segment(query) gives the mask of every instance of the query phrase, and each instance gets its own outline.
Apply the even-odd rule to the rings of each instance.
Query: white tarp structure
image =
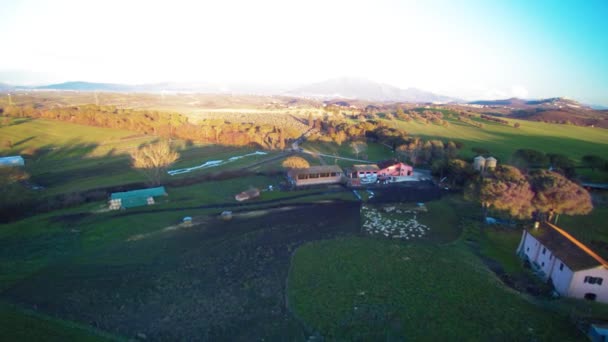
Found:
[[[195,170],[208,168],[215,167],[231,162],[238,160],[242,158],[251,156],[260,155],[265,155],[268,153],[260,151],[255,152],[251,153],[240,156],[233,156],[226,160],[214,160],[208,161],[200,165],[192,167],[173,170],[166,171],[171,176],[190,172]]]

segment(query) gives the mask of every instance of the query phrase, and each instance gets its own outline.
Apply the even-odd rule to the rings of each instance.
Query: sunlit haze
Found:
[[[343,76],[360,77],[405,88],[414,87],[445,95],[467,99],[518,97],[531,98],[566,96],[588,103],[608,105],[608,2],[603,1],[339,1],[71,1],[5,1],[0,12],[0,39],[3,47],[0,56],[0,82],[15,84],[35,84],[76,80],[135,84],[161,82],[212,82],[296,85]]]

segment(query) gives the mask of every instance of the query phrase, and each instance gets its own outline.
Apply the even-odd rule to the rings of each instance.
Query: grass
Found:
[[[101,332],[94,331],[89,327],[82,326],[75,323],[53,318],[35,312],[20,309],[12,305],[0,301],[0,339],[7,341],[34,341],[38,340],[51,341],[104,341],[117,340],[117,338]]]
[[[424,124],[413,121],[407,122],[396,120],[388,122],[406,131],[411,135],[427,138],[438,138],[463,142],[466,146],[461,153],[467,158],[474,157],[471,148],[476,147],[484,148],[501,161],[507,161],[516,149],[525,148],[537,149],[546,153],[560,153],[568,156],[579,163],[584,154],[595,154],[608,159],[608,131],[604,129],[565,125],[561,125],[511,119],[507,119],[511,124],[510,126],[484,121],[481,129],[448,117],[449,127],[432,124]],[[517,129],[511,125],[518,121],[521,126]]]
[[[482,233],[484,240],[480,245],[481,249],[480,252],[486,257],[498,262],[508,274],[520,274],[524,271],[522,261],[516,256],[515,252],[521,239],[521,231],[512,229],[503,229],[492,227],[484,227]]]
[[[421,223],[427,226],[431,227],[429,238],[433,241],[440,243],[446,243],[457,239],[460,235],[459,222],[460,218],[458,210],[462,207],[463,201],[457,196],[445,196],[442,200],[424,203],[428,211],[425,213],[421,213],[418,218]]]
[[[187,211],[199,225],[188,228],[165,229],[178,224],[185,213],[164,203],[157,206],[158,210],[111,212],[93,215],[83,215],[96,208],[91,206],[36,216],[30,219],[4,226],[0,234],[2,273],[10,271],[10,285],[2,281],[1,295],[3,299],[29,307],[38,306],[45,312],[85,324],[95,322],[101,328],[123,336],[132,337],[143,331],[149,338],[174,340],[244,338],[256,336],[272,339],[301,339],[301,326],[283,313],[284,285],[292,250],[307,241],[358,231],[357,205],[352,203],[328,204],[274,211],[270,209],[257,210],[244,217],[236,216],[232,221],[224,222],[217,217],[221,209]],[[142,236],[136,240],[129,240],[134,236]]]
[[[308,243],[296,251],[290,272],[288,290],[291,309],[313,329],[329,340],[388,340],[392,339],[427,340],[585,340],[568,321],[566,317],[545,311],[503,286],[468,249],[459,245],[441,247],[425,243],[407,244],[375,239],[359,238],[346,238],[337,240]]]
[[[363,154],[367,155],[367,160],[372,161],[379,161],[395,157],[392,150],[388,147],[379,143],[367,143],[367,149],[357,155],[347,141],[341,145],[338,145],[334,143],[330,143],[311,141],[307,141],[301,145],[305,149],[325,154],[336,155],[347,158],[359,159],[363,159]],[[351,166],[356,162],[337,160],[339,166]],[[330,157],[323,157],[328,164],[334,164],[335,160]]]
[[[596,203],[595,207],[591,213],[587,215],[570,216],[562,215],[558,219],[558,226],[559,226],[586,244],[603,257],[608,259],[608,229],[606,229],[606,223],[608,220],[608,205],[605,198],[600,203]]]
[[[0,146],[0,155],[23,154],[33,153],[33,157],[26,157],[26,170],[31,176],[31,182],[44,186],[45,190],[35,194],[43,197],[129,183],[148,181],[144,175],[131,167],[129,152],[140,145],[155,140],[153,136],[139,135],[129,131],[79,125],[63,122],[40,119],[35,120],[20,118],[11,120],[9,126],[0,127],[0,136],[5,137],[12,142],[12,147]],[[246,154],[256,151],[250,147],[238,147],[211,145],[188,145],[181,141],[175,141],[174,145],[180,149],[181,157],[171,169],[197,166],[208,160],[228,159],[233,156]],[[269,152],[269,155],[248,157],[214,168],[194,171],[188,174],[173,176],[177,178],[184,177],[196,174],[215,172],[242,167],[272,156],[277,152]]]

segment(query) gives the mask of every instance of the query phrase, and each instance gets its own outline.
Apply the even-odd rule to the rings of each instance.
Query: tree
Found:
[[[450,178],[452,186],[463,186],[474,178],[476,172],[470,164],[465,161],[458,159],[450,159],[447,164],[446,176]]]
[[[354,141],[350,143],[353,150],[356,154],[357,158],[359,158],[359,154],[363,152],[367,149],[367,144],[363,141]]]
[[[284,150],[285,148],[285,140],[284,133],[283,129],[279,129],[279,135],[277,144],[277,148],[280,150]]]
[[[397,106],[396,112],[396,116],[399,118],[401,118],[405,116],[405,114],[403,110],[400,106]]]
[[[513,165],[523,168],[535,167],[536,168],[542,167],[546,167],[548,163],[548,159],[546,155],[540,151],[529,149],[519,149],[514,152],[512,157]]]
[[[282,166],[288,169],[302,169],[310,167],[310,166],[309,162],[305,159],[301,157],[297,156],[292,156],[287,158],[283,161]]]
[[[566,178],[558,173],[545,170],[537,170],[531,175],[530,180],[535,195],[532,202],[533,205],[539,212],[572,215],[588,214],[593,208],[590,194],[582,187]]]
[[[471,183],[467,189],[466,197],[470,199],[477,199],[481,204],[484,210],[484,217],[489,208],[507,212],[513,217],[520,218],[529,218],[534,209],[531,204],[534,194],[524,174],[518,169],[507,165],[503,165],[498,167],[490,176],[484,177],[480,177],[478,181]]]
[[[594,171],[603,167],[606,161],[602,158],[598,156],[594,155],[586,155],[582,157],[582,162],[585,167],[590,168]]]
[[[553,169],[559,171],[568,178],[571,178],[575,176],[575,163],[571,159],[566,156],[562,154],[555,154],[547,154],[547,156]]]
[[[149,179],[152,185],[160,185],[162,176],[165,174],[167,168],[179,158],[179,153],[173,150],[167,141],[161,141],[156,143],[146,145],[136,150],[131,153],[132,163],[133,167],[142,171]]]

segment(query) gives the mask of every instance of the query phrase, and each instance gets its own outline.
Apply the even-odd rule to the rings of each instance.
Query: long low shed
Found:
[[[293,169],[288,172],[288,178],[291,183],[296,186],[304,186],[326,184],[337,184],[343,182],[343,171],[338,165],[323,165],[321,166],[314,166],[302,169]]]
[[[124,192],[111,193],[109,204],[109,209],[113,210],[124,209],[155,204],[154,197],[164,196],[167,195],[164,187],[156,187],[154,188],[142,189]]]

